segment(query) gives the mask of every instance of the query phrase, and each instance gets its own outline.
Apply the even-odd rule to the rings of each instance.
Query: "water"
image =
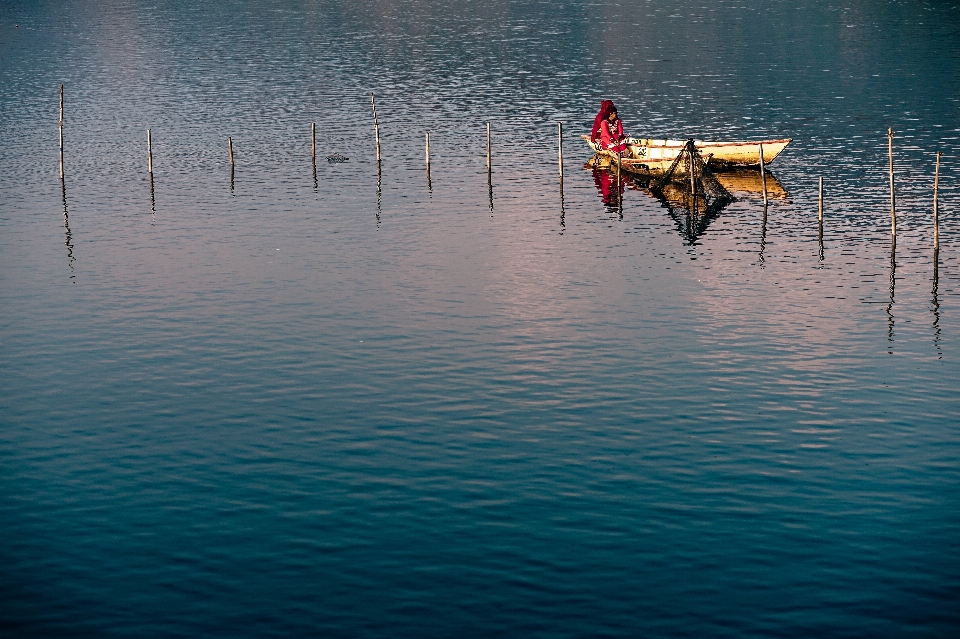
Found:
[[[5,636],[952,636],[960,623],[960,340],[960,189],[960,7],[950,2],[521,3],[481,2],[3,3],[0,24],[0,617]],[[743,192],[693,243],[653,196],[628,187],[621,211],[604,205],[577,134],[587,131],[601,98],[615,99],[630,134],[727,139],[795,138],[771,169],[787,194],[772,199],[765,218],[758,193]],[[900,237],[891,261],[886,128],[894,127]],[[935,280],[931,232],[933,152],[942,149],[940,260]],[[64,82],[66,179],[61,190],[57,166],[57,90]],[[384,158],[377,187],[369,92],[377,94]],[[566,121],[564,191],[558,191],[554,121]],[[817,241],[816,182],[825,178],[826,213],[822,259]],[[493,129],[492,211],[485,164],[485,121]],[[155,179],[146,175],[146,128],[153,130]],[[315,182],[310,159],[310,122],[319,132]],[[423,167],[423,134],[431,131],[430,183]],[[237,164],[231,182],[226,137],[232,136]]]

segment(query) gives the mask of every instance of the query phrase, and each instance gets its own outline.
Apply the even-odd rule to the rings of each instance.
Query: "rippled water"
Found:
[[[960,623],[960,288],[960,142],[960,7],[951,2],[413,2],[127,2],[9,2],[0,7],[0,628],[9,636],[952,636]],[[765,213],[753,174],[734,176],[737,198],[696,239],[646,190],[626,188],[621,209],[603,204],[581,140],[602,97],[616,100],[629,133],[656,137],[795,140],[772,166],[774,195]],[[886,128],[894,128],[899,238],[891,256]],[[936,271],[932,246],[932,186],[935,151],[941,150],[941,247]],[[65,181],[57,175],[58,84],[65,84]],[[376,92],[384,155],[378,176],[368,93]],[[826,181],[823,252],[817,238],[817,178]],[[556,166],[556,120],[565,121],[563,194]],[[493,137],[492,189],[486,184],[486,121]],[[153,135],[154,181],[146,173],[147,128]],[[318,163],[310,162],[310,122],[317,123]],[[431,175],[424,170],[424,133],[431,132]],[[236,164],[231,176],[226,137],[232,137]]]

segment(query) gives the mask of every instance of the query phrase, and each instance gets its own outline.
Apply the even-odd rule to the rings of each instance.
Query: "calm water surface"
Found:
[[[697,636],[956,636],[960,617],[960,5],[950,1],[678,2],[117,2],[4,2],[0,7],[0,623],[3,636]],[[736,198],[696,239],[646,190],[627,188],[621,210],[604,204],[581,141],[602,98],[615,99],[630,134],[680,138],[795,139],[771,168],[778,189],[765,213],[753,175],[741,175]],[[891,256],[886,128],[895,129],[899,238]],[[932,188],[935,151],[941,150],[941,246],[936,269],[932,247]],[[65,84],[65,181],[57,175],[58,84]],[[369,92],[376,92],[384,160],[377,174]],[[566,122],[563,194],[556,166],[556,120]],[[823,176],[826,196],[823,253],[818,243],[816,184]],[[492,188],[488,190],[485,156],[485,121],[493,130]],[[146,174],[146,128],[153,134],[154,181]],[[317,123],[318,163],[310,162],[310,122]],[[433,160],[428,182],[422,141],[429,130]],[[225,144],[232,137],[236,162],[232,176]]]

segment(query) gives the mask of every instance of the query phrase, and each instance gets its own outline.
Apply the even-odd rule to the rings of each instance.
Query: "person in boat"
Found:
[[[619,119],[616,107],[611,100],[603,100],[599,112],[596,117],[591,134],[591,140],[597,144],[600,148],[623,156],[629,154],[627,142],[622,123]]]

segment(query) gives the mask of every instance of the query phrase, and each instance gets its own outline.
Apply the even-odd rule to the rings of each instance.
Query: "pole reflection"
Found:
[[[941,345],[940,308],[938,297],[938,275],[939,253],[939,247],[934,249],[934,263],[932,289],[932,305],[934,338],[934,343],[937,353],[938,359],[942,359],[943,355]]]
[[[150,190],[151,210],[152,215],[155,215],[155,198],[154,177],[152,172],[150,172],[149,177]]]
[[[72,239],[72,233],[69,224],[69,217],[67,199],[65,185],[65,179],[61,175],[61,190],[65,236],[65,244],[67,248],[68,263],[70,270],[70,279],[75,281],[74,262],[75,261],[73,240]]]
[[[492,218],[494,207],[493,197],[492,178],[492,171],[488,164],[488,173],[487,171],[488,182],[489,210]]]
[[[758,260],[759,265],[761,269],[765,268],[765,259],[764,255],[766,240],[768,209],[767,205],[765,203],[763,206],[761,230],[760,245]]]
[[[376,223],[376,227],[379,231],[382,209],[382,174],[381,163],[378,159],[377,164],[377,200]]]
[[[822,269],[824,258],[823,230],[823,219],[821,215],[818,219],[818,243],[819,247],[818,256],[818,264]]]
[[[895,319],[892,311],[895,301],[896,263],[896,237],[893,236],[891,248],[890,263],[889,288],[889,302],[886,308],[886,312],[888,317],[888,354],[892,354],[893,350]]]
[[[559,193],[560,197],[560,229],[559,234],[563,236],[565,229],[565,207],[562,174],[561,176]]]

